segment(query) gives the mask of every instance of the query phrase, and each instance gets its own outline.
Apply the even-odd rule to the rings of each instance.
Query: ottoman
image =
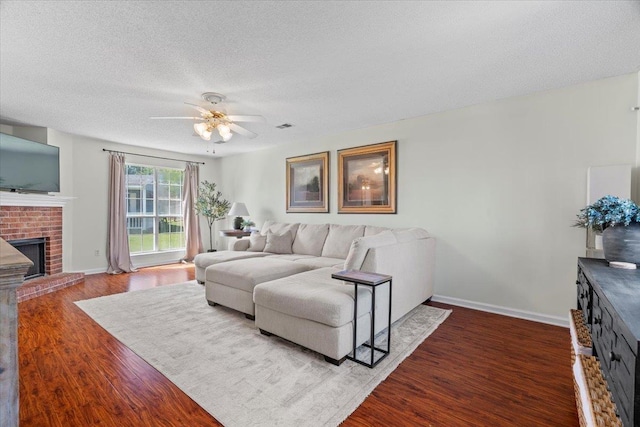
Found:
[[[303,346],[322,354],[328,362],[339,365],[353,349],[354,290],[354,286],[331,278],[331,274],[340,271],[340,268],[326,267],[263,283],[256,286],[254,292],[256,325],[264,335],[275,335]],[[362,286],[358,288],[358,317],[357,346],[369,339],[371,318],[370,314],[372,294],[370,288]],[[376,291],[376,318],[375,333],[379,332],[386,328],[388,316],[388,287]]]
[[[235,260],[259,257],[270,255],[269,253],[261,252],[233,251],[219,251],[215,252],[203,253],[196,255],[194,259],[196,280],[201,284],[203,284],[205,280],[205,271],[208,266],[224,262]]]
[[[208,302],[212,306],[219,304],[245,313],[248,318],[254,319],[255,311],[253,300],[253,293],[255,286],[261,283],[307,271],[309,267],[302,264],[287,260],[257,257],[250,259],[233,260],[212,265],[206,268],[205,275],[205,295]]]

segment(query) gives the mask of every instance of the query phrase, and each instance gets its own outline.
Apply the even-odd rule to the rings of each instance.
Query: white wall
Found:
[[[585,231],[570,227],[586,198],[586,173],[588,165],[637,164],[638,115],[629,109],[638,104],[638,73],[551,91],[493,102],[305,141],[248,154],[223,158],[219,164],[220,183],[228,198],[246,203],[253,220],[260,224],[267,219],[291,222],[365,224],[398,227],[419,226],[425,228],[437,237],[436,294],[552,316],[566,317],[568,309],[575,304],[576,258],[585,253]],[[337,149],[398,139],[398,213],[394,215],[337,215]],[[330,214],[285,214],[285,158],[330,150]]]
[[[632,174],[633,184],[631,189],[632,193],[632,199],[639,203],[640,203],[640,167],[637,167],[632,170]],[[636,160],[635,165],[640,166],[640,110],[636,112],[637,118],[637,129],[636,136],[637,140],[636,149]],[[638,84],[637,102],[632,108],[640,108],[640,84]],[[638,81],[640,81],[640,72],[637,73]]]
[[[17,126],[2,124],[0,124],[0,132],[11,135],[21,138],[29,140],[38,142],[43,144],[47,144],[47,129],[43,127],[27,126]]]
[[[196,161],[202,161],[207,164],[200,166],[200,180],[216,180],[214,164],[214,159],[135,147],[61,132],[48,129],[48,143],[60,147],[61,185],[60,195],[75,197],[64,209],[63,228],[63,271],[105,271],[107,266],[106,257],[108,202],[108,153],[102,151],[102,148],[150,155]],[[149,265],[178,260],[184,254],[172,252],[158,255],[134,257],[133,262],[135,266]],[[184,162],[163,160],[128,155],[126,160],[144,164],[180,168],[184,168]],[[203,243],[208,242],[208,228],[203,220]],[[99,250],[99,255],[95,255],[95,250]]]

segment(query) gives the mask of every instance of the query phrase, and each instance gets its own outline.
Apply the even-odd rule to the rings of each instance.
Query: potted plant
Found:
[[[252,221],[247,219],[248,220],[243,220],[241,224],[241,228],[246,232],[251,231],[251,227],[255,226],[255,222]]]
[[[577,216],[576,226],[587,228],[602,232],[604,255],[608,261],[613,261],[640,264],[640,207],[630,199],[624,199],[608,195],[583,208]]]
[[[205,217],[209,226],[210,246],[210,251],[215,251],[213,247],[212,228],[215,221],[221,219],[225,218],[230,208],[230,202],[222,197],[222,193],[216,190],[216,184],[205,180],[201,184],[194,207],[197,214]]]

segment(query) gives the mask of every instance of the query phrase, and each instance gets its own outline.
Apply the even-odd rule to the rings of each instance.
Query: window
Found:
[[[129,239],[130,253],[145,253],[185,249],[185,244],[182,211],[182,193],[184,172],[182,170],[139,165],[126,164],[127,206],[127,220]]]

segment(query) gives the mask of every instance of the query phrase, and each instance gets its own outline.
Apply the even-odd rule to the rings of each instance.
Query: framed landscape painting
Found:
[[[329,213],[329,208],[328,197],[329,151],[297,157],[286,158],[286,213]]]
[[[340,150],[338,152],[338,213],[396,213],[396,141],[382,143]]]

